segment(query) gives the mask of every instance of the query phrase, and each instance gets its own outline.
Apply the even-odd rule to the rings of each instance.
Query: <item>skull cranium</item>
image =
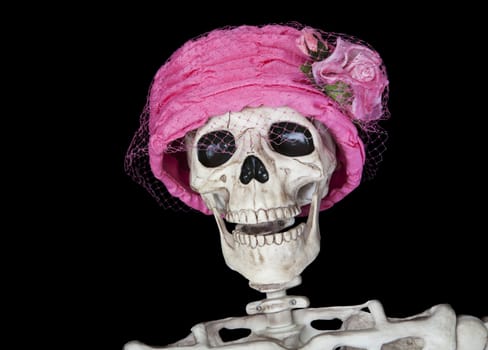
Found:
[[[320,235],[318,225],[319,202],[327,194],[330,177],[336,166],[335,145],[325,126],[318,122],[310,120],[288,107],[271,108],[267,107],[257,107],[210,118],[207,123],[194,133],[187,135],[186,141],[189,147],[190,183],[192,188],[197,191],[214,214],[220,231],[222,248],[226,264],[243,275],[254,285],[285,285],[297,277],[316,257],[320,249]],[[305,205],[310,205],[309,216],[306,223],[294,224]],[[226,222],[236,224],[233,230],[227,229]]]

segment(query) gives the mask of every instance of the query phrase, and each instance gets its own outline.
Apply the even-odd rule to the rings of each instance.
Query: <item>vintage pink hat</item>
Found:
[[[377,122],[389,116],[386,106],[388,81],[381,58],[370,46],[356,38],[340,34],[322,32],[313,28],[296,25],[267,25],[263,26],[245,26],[217,29],[186,43],[174,53],[158,71],[152,83],[147,105],[141,117],[141,126],[129,148],[125,165],[128,173],[164,205],[168,198],[167,192],[188,206],[207,214],[211,214],[199,195],[189,187],[189,175],[183,139],[185,134],[203,125],[210,117],[240,111],[244,108],[261,106],[276,107],[287,106],[306,116],[319,120],[327,127],[338,147],[337,154],[339,165],[331,180],[329,194],[322,200],[321,210],[331,207],[358,186],[362,179],[366,158],[380,148],[367,149],[370,140],[384,133]]]

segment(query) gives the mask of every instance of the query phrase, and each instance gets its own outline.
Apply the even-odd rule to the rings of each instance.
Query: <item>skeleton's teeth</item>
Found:
[[[243,244],[245,244],[244,238],[244,234],[238,234],[238,238],[240,243]]]
[[[243,238],[244,236],[243,244],[248,245],[249,245],[250,241],[249,235],[245,234],[242,234]]]
[[[283,234],[281,233],[276,233],[275,235],[274,233],[274,238],[275,244],[280,245],[283,241]]]
[[[242,222],[246,223],[248,222],[246,212],[244,211],[240,211],[239,214],[239,221]]]
[[[289,242],[291,239],[291,235],[290,231],[293,231],[293,228],[292,230],[284,232],[283,235],[283,239],[287,242]]]
[[[263,209],[261,209],[257,211],[257,222],[262,222],[271,221],[270,219],[269,221],[267,214],[266,216],[266,211]]]
[[[271,245],[273,242],[274,235],[266,235],[262,237],[266,238],[265,239],[267,245]]]
[[[290,208],[284,208],[283,211],[283,217],[286,218],[294,216],[291,211]]]
[[[244,246],[248,246],[252,248],[261,247],[274,244],[279,245],[289,242],[294,241],[301,237],[306,225],[303,223],[285,232],[280,232],[272,234],[248,234],[238,230],[235,230],[233,234],[235,241]]]
[[[292,216],[296,216],[300,214],[300,210],[298,206],[294,206],[296,207],[292,207],[293,212]]]
[[[260,209],[256,211],[248,209],[244,209],[237,211],[230,211],[225,214],[225,219],[229,222],[240,224],[262,224],[278,220],[288,219],[297,216],[300,212],[300,208],[297,206],[291,206],[287,207],[283,207],[270,209]]]
[[[251,248],[255,248],[257,245],[257,240],[256,236],[252,235],[248,235],[250,240],[250,244],[249,245]]]
[[[252,222],[250,223],[258,222],[258,220],[257,213],[253,211],[249,211],[247,215],[247,222]]]
[[[293,229],[289,231],[291,235],[291,239],[294,240],[298,239],[297,238],[298,232],[297,234],[297,229]]]
[[[277,215],[279,211],[280,212],[281,211],[279,207],[278,209],[273,209],[269,210],[267,214],[268,214],[268,221],[276,221],[280,216],[281,215]]]

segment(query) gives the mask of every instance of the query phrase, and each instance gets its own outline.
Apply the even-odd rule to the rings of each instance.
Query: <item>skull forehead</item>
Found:
[[[288,107],[282,107],[274,108],[261,106],[263,107],[249,107],[237,112],[230,112],[222,115],[211,117],[205,125],[199,129],[196,135],[198,137],[212,130],[220,130],[224,129],[233,131],[237,133],[244,133],[251,129],[255,132],[266,136],[270,126],[274,123],[285,121],[293,122],[309,128],[313,127],[309,120],[293,109]]]

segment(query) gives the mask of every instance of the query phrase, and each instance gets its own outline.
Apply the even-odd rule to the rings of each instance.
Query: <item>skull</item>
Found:
[[[321,199],[327,195],[330,177],[336,166],[335,145],[324,125],[317,121],[312,121],[291,108],[285,107],[275,108],[257,107],[210,118],[205,125],[185,137],[189,148],[190,186],[198,192],[214,215],[220,232],[223,254],[227,265],[247,278],[252,286],[274,286],[278,288],[298,279],[301,273],[316,257],[320,249],[320,236],[318,224],[318,216]],[[305,205],[310,205],[306,222],[296,223]]]

